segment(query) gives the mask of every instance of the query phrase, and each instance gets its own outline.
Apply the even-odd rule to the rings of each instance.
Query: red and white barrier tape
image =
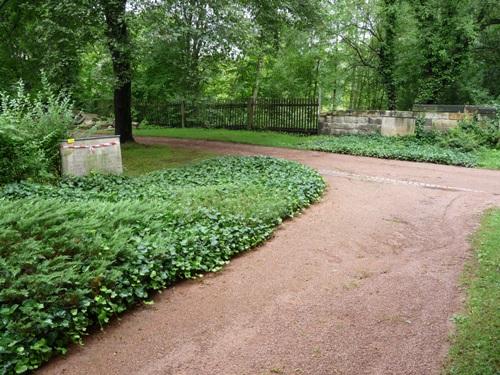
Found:
[[[100,148],[112,146],[118,144],[118,142],[106,142],[108,143],[103,143],[92,145],[63,145],[62,147],[66,149],[88,149],[91,151],[96,148]]]

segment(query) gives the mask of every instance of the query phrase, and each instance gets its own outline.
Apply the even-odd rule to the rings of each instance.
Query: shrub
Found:
[[[477,116],[459,121],[458,126],[445,132],[433,130],[428,131],[424,130],[425,119],[421,117],[416,118],[416,126],[415,137],[421,144],[431,144],[441,147],[468,153],[479,151],[484,148],[495,149],[500,149],[500,109],[498,109],[495,118],[490,118],[478,119]]]
[[[0,94],[0,184],[29,178],[37,180],[49,179],[57,171],[59,163],[59,151],[58,147],[60,140],[66,136],[68,128],[72,121],[71,102],[64,94],[55,94],[48,84],[44,83],[44,89],[35,96],[31,96],[25,92],[23,84],[19,82],[15,96],[4,93]]]
[[[458,126],[443,134],[437,140],[442,147],[447,147],[467,152],[473,151],[477,151],[484,147],[489,148],[495,148],[500,149],[500,113],[493,119],[485,119],[479,120],[474,118],[460,121]]]
[[[56,353],[64,353],[69,343],[79,342],[92,326],[106,324],[110,318],[137,302],[150,298],[151,292],[166,287],[177,279],[194,277],[203,272],[218,270],[235,254],[253,247],[268,238],[277,224],[319,198],[326,185],[318,173],[297,163],[265,157],[226,157],[202,162],[194,166],[157,172],[136,178],[96,175],[84,178],[61,179],[56,185],[43,185],[25,182],[7,185],[0,191],[0,334],[0,369],[3,373],[24,372],[35,368]]]

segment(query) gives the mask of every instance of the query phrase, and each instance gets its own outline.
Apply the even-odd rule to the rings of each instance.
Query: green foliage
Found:
[[[62,93],[56,95],[45,80],[43,90],[34,96],[26,94],[23,83],[18,83],[16,95],[0,94],[0,184],[28,178],[39,179],[47,179],[56,172],[59,164],[59,142],[67,133],[68,127],[72,122],[71,101]]]
[[[500,239],[500,210],[490,210],[483,219],[482,224],[474,239],[475,256],[474,261],[469,264],[468,271],[465,276],[465,283],[468,288],[466,309],[463,314],[455,316],[456,331],[450,351],[447,373],[451,375],[491,375],[498,374],[500,370],[500,348],[498,344],[500,340],[500,294],[499,281],[500,253],[499,249]]]
[[[44,69],[55,86],[69,88],[78,104],[86,107],[96,99],[111,97],[116,82],[112,68],[123,68],[124,59],[116,57],[119,51],[133,64],[125,75],[132,75],[134,100],[144,100],[210,97],[215,98],[246,98],[255,93],[262,97],[305,96],[322,94],[324,108],[360,108],[381,109],[396,106],[400,109],[411,109],[414,102],[493,103],[500,97],[499,52],[499,8],[495,0],[417,0],[412,2],[395,0],[279,1],[239,0],[192,1],[166,0],[129,1],[123,18],[130,34],[130,45],[113,49],[114,59],[109,51],[122,37],[108,44],[104,11],[111,5],[124,4],[124,0],[76,1],[41,0],[37,2],[1,1],[0,33],[10,36],[0,41],[0,90],[7,90],[22,77],[30,90],[40,87],[39,69]]]
[[[463,151],[459,148],[452,148],[445,145],[446,133],[423,131],[424,120],[420,119],[417,123],[417,135],[412,137],[352,136],[312,136],[296,135],[272,132],[262,132],[218,129],[214,130],[195,128],[178,129],[172,128],[146,128],[136,130],[135,134],[141,136],[160,136],[177,138],[200,139],[280,147],[305,149],[393,159],[428,162],[472,167],[477,166],[496,169],[500,167],[500,154],[493,149],[482,146],[471,151]]]
[[[322,137],[304,144],[303,147],[310,150],[325,151],[345,154],[365,156],[392,159],[456,165],[470,167],[476,166],[477,162],[475,155],[470,154],[456,150],[422,142],[414,137],[386,137],[378,136],[352,136],[330,137]]]
[[[451,149],[463,152],[470,152],[477,153],[486,150],[500,149],[500,112],[496,117],[479,119],[473,117],[459,121],[458,126],[447,131],[429,130],[424,130],[425,119],[420,117],[416,119],[416,126],[415,137],[421,142],[427,144],[434,144],[444,148]]]
[[[485,150],[481,150],[478,154],[478,162],[477,166],[479,167],[491,169],[499,169],[500,171],[500,150],[483,149]]]
[[[219,270],[233,255],[254,247],[269,237],[277,224],[319,198],[326,185],[317,172],[297,163],[264,157],[226,157],[207,161],[191,167],[161,171],[135,178],[96,175],[85,178],[63,179],[56,185],[40,185],[26,182],[4,186],[0,198],[0,367],[2,373],[22,372],[35,368],[56,353],[64,353],[70,342],[80,342],[91,327],[105,324],[114,316],[137,302],[150,299],[152,291],[162,289],[179,279],[195,277],[201,273]]]
[[[38,90],[43,86],[41,70],[45,71],[49,80],[58,90],[63,88],[71,91],[76,83],[78,72],[81,66],[80,55],[89,41],[93,41],[99,34],[96,22],[94,1],[84,0],[63,1],[57,0],[25,1],[8,1],[0,1],[0,34],[7,37],[0,38],[0,91],[10,91],[17,81],[22,79],[29,90]]]
[[[480,121],[473,119],[460,121],[458,126],[445,133],[440,134],[436,137],[441,146],[457,149],[463,151],[475,151],[479,150],[483,147],[493,149],[495,148],[500,149],[500,114],[494,119],[485,119]]]
[[[299,135],[266,131],[231,130],[223,129],[187,128],[177,128],[144,127],[135,130],[134,134],[138,136],[150,136],[167,137],[189,139],[197,139],[219,141],[268,146],[283,147],[288,147],[292,148],[296,147],[305,140],[310,138],[302,135]]]

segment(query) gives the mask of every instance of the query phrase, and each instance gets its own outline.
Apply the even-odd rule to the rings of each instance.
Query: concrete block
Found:
[[[121,174],[123,171],[121,154],[120,141],[118,136],[99,136],[101,137],[84,138],[75,140],[71,144],[67,141],[61,143],[60,146],[62,173],[63,175],[84,176],[94,172],[106,174]]]

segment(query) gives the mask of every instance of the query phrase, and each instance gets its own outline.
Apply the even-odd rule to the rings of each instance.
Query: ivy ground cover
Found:
[[[91,328],[102,326],[113,317],[139,301],[147,301],[154,290],[162,289],[178,279],[194,277],[202,273],[220,269],[233,255],[256,246],[268,238],[282,219],[290,217],[319,198],[326,186],[320,175],[311,169],[293,162],[265,157],[224,157],[204,161],[192,166],[161,171],[138,177],[98,176],[64,179],[52,186],[24,182],[4,186],[0,193],[0,373],[22,373],[35,368],[55,354],[65,353],[70,342],[80,342]]]

